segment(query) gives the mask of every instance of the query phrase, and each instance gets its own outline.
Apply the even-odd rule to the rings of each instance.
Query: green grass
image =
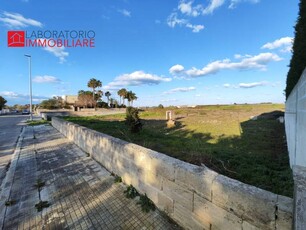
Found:
[[[239,105],[217,106],[203,106],[195,108],[172,109],[175,114],[177,123],[176,127],[170,129],[166,128],[165,112],[169,109],[151,109],[141,112],[140,116],[144,125],[142,131],[138,134],[130,134],[124,122],[125,115],[121,114],[105,116],[85,117],[69,117],[65,119],[87,127],[127,141],[132,142],[182,160],[188,162],[199,165],[203,164],[220,173],[243,182],[271,191],[275,193],[292,197],[293,189],[292,173],[289,164],[288,154],[285,139],[284,125],[273,119],[265,119],[251,120],[250,117],[278,110],[284,111],[284,105],[274,104],[261,104],[259,105]]]
[[[50,124],[50,121],[42,120],[34,120],[32,121],[27,121],[27,123],[29,126],[33,126],[46,124]]]

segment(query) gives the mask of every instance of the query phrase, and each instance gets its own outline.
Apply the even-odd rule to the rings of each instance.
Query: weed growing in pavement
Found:
[[[130,184],[124,192],[126,197],[132,199],[133,199],[137,196],[139,196],[139,194],[137,190],[131,185]]]
[[[114,182],[117,183],[121,183],[122,182],[122,178],[120,176],[116,175],[115,176]]]
[[[147,213],[152,210],[153,212],[156,209],[155,204],[148,198],[146,194],[144,195],[140,195],[140,200],[136,203],[140,205],[141,205],[142,211],[146,212]]]

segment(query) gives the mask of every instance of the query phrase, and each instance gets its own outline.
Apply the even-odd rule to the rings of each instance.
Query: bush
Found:
[[[97,102],[97,107],[100,108],[109,108],[108,104],[105,102],[99,101],[101,102]]]
[[[134,133],[139,133],[142,128],[142,124],[140,120],[139,115],[138,116],[139,110],[137,108],[129,107],[127,107],[126,111],[126,115],[125,122],[129,127],[131,132]]]

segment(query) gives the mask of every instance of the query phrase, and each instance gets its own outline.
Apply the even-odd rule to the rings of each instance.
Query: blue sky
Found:
[[[113,98],[118,99],[117,90],[123,88],[134,91],[139,99],[133,104],[139,106],[214,104],[276,102],[285,102],[284,91],[288,66],[291,56],[291,49],[295,23],[298,15],[298,0],[196,0],[192,1],[171,0],[167,1],[155,0],[111,0],[69,1],[55,0],[51,1],[39,0],[2,0],[0,6],[0,51],[1,55],[0,68],[0,95],[7,99],[9,105],[28,103],[28,63],[24,54],[30,54],[32,58],[33,93],[34,103],[38,103],[42,100],[57,95],[76,95],[79,89],[89,90],[87,86],[88,79],[95,77],[103,82],[102,92],[110,91]],[[7,34],[9,30],[39,31],[91,30],[95,32],[95,48],[71,48],[7,47]]]

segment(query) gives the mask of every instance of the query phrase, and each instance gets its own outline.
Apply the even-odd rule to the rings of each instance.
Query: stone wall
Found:
[[[306,68],[301,77],[287,99],[286,103],[285,120],[286,135],[291,167],[293,169],[294,181],[294,214],[293,223],[294,229],[300,230],[304,230],[306,225],[306,140],[305,142],[306,133]]]
[[[98,162],[110,171],[120,176],[126,184],[131,184],[141,193],[146,193],[159,209],[164,211],[173,219],[186,229],[231,229],[292,229],[292,199],[282,196],[242,183],[219,174],[207,168],[190,164],[157,152],[86,128],[54,117],[51,124],[64,135],[89,154]]]
[[[305,69],[299,81],[289,96],[286,102],[285,121],[286,132],[287,142],[290,159],[290,164],[292,168],[293,165],[297,165],[306,167],[306,143],[305,139],[306,135],[306,78],[306,71]]]

